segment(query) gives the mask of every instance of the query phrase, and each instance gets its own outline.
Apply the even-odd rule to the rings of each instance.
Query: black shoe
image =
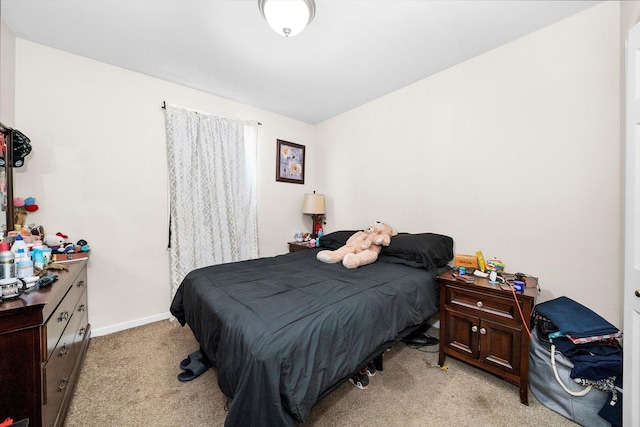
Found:
[[[374,361],[373,360],[369,362],[365,369],[368,377],[371,377],[375,375],[377,371]]]
[[[367,388],[369,384],[369,377],[367,373],[366,369],[364,369],[357,374],[348,379],[350,380],[349,381],[353,383],[358,388],[363,390]]]
[[[404,342],[411,345],[420,346],[433,346],[438,344],[439,342],[438,338],[432,337],[428,335],[422,333],[416,335],[412,334],[403,339]]]

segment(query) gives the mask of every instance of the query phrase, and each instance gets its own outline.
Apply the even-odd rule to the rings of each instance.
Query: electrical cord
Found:
[[[434,350],[424,350],[423,347],[431,347],[433,346],[419,345],[415,345],[407,343],[406,342],[407,347],[425,353],[439,353],[439,351],[438,349]]]
[[[404,341],[407,347],[425,353],[438,353],[440,349],[432,350],[423,350],[424,347],[431,347],[438,346],[439,342],[437,338],[425,334],[422,336],[426,337],[425,343],[419,342]]]
[[[522,321],[530,340],[532,335],[530,330],[528,326],[528,322],[525,318],[523,314],[521,306],[518,300],[517,295],[515,292],[515,289],[513,285],[507,281],[506,282],[509,286],[511,290],[517,307],[522,320]]]

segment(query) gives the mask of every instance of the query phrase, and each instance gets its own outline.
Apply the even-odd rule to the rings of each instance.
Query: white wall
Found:
[[[167,246],[168,234],[166,142],[164,115],[161,106],[163,101],[227,117],[257,120],[263,124],[259,130],[258,207],[260,254],[266,256],[287,252],[286,242],[292,239],[295,230],[310,226],[301,213],[303,194],[314,190],[314,130],[312,126],[218,97],[20,39],[16,41],[16,127],[31,138],[33,150],[24,167],[15,171],[15,196],[34,196],[41,210],[29,216],[28,222],[43,224],[48,233],[64,232],[74,242],[81,238],[88,241],[92,249],[89,265],[89,316],[94,331],[108,332],[167,315],[170,303],[169,270]],[[275,155],[277,138],[306,145],[308,160],[305,185],[275,183]]]
[[[6,126],[13,127],[15,120],[15,45],[16,41],[15,37],[2,18],[0,16],[0,121]]]
[[[473,253],[481,249],[486,257],[499,257],[511,272],[519,271],[539,276],[543,293],[539,301],[566,294],[621,327],[621,235],[620,68],[620,10],[618,2],[606,2],[588,10],[318,125],[316,139],[322,150],[318,175],[330,199],[328,216],[332,230],[360,228],[375,220],[385,221],[404,231],[443,233],[454,237],[456,253]]]
[[[16,41],[16,127],[31,137],[34,149],[24,168],[16,171],[16,195],[35,196],[41,209],[28,220],[43,224],[49,232],[65,231],[74,240],[85,238],[93,248],[89,269],[90,322],[95,330],[107,332],[156,318],[167,312],[170,303],[167,240],[166,152],[162,101],[230,117],[261,120],[259,156],[259,238],[262,257],[282,253],[296,229],[310,229],[310,220],[299,213],[303,194],[315,190],[327,194],[327,229],[358,228],[380,218],[407,232],[432,231],[453,236],[457,252],[472,253],[479,249],[488,257],[499,256],[511,271],[522,271],[540,276],[545,298],[566,294],[589,306],[613,322],[620,323],[621,233],[619,102],[620,9],[617,2],[608,2],[314,127],[248,106],[22,40]],[[277,138],[307,145],[307,185],[275,183],[275,142]]]

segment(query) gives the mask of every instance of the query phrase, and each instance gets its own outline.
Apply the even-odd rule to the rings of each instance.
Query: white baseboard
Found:
[[[172,316],[170,312],[164,312],[156,315],[134,320],[113,325],[101,328],[96,329],[92,329],[90,335],[91,338],[110,334],[146,324],[171,318]]]

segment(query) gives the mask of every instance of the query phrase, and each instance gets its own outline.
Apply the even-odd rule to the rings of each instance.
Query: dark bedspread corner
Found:
[[[182,326],[185,326],[186,322],[183,311],[182,306],[182,290],[181,292],[182,287],[179,287],[175,294],[170,307],[170,312],[178,321]]]

